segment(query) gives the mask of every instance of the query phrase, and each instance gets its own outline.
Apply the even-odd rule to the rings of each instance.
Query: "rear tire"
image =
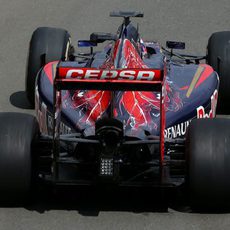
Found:
[[[189,127],[186,143],[186,150],[188,166],[188,177],[187,179],[191,202],[192,206],[198,208],[230,208],[230,179],[229,181],[230,173],[230,119],[221,119],[203,119],[193,120]]]
[[[32,106],[34,107],[35,101],[35,82],[38,71],[46,64],[53,61],[66,60],[70,57],[73,52],[73,47],[71,46],[69,33],[64,29],[44,27],[38,27],[33,33],[30,43],[27,63],[26,80],[26,91],[27,97]]]
[[[27,114],[13,113],[0,113],[0,201],[4,203],[19,202],[24,200],[28,195],[31,189],[33,181],[33,165],[32,145],[34,141],[38,138],[39,133],[39,129],[38,124],[36,118],[32,116]]]
[[[229,104],[230,98],[230,31],[226,31],[222,32],[217,32],[211,35],[211,37],[209,38],[207,50],[208,54],[207,59],[208,64],[212,66],[214,70],[218,72],[220,79],[219,94],[217,108],[217,113],[220,114],[230,114],[230,108]]]

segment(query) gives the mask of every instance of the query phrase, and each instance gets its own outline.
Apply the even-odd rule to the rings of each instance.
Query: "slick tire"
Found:
[[[46,64],[53,61],[68,60],[72,53],[74,52],[73,47],[71,44],[70,37],[69,33],[64,29],[44,27],[38,27],[33,33],[30,42],[28,55],[26,71],[26,79],[25,83],[26,93],[28,99],[32,107],[34,107],[35,101],[35,83],[37,74],[40,69]]]
[[[208,42],[207,51],[207,63],[213,67],[215,71],[219,74],[220,79],[219,94],[217,108],[217,113],[220,114],[230,114],[230,108],[229,104],[230,98],[230,31],[225,31],[223,32],[217,32],[211,35]]]
[[[33,168],[34,160],[33,151],[32,153],[34,143],[38,137],[39,133],[39,129],[37,119],[31,115],[18,113],[0,113],[0,202],[4,204],[9,204],[13,203],[22,202],[27,198],[32,187],[34,173]]]
[[[192,207],[200,209],[207,209],[211,208],[215,209],[230,208],[230,179],[229,181],[230,173],[230,119],[218,118],[216,119],[201,119],[193,120],[189,127],[186,142],[186,152],[188,168],[187,176],[187,183]]]

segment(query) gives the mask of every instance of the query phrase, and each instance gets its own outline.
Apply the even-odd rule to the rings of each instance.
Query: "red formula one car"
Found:
[[[35,182],[53,185],[100,186],[106,185],[121,186],[133,186],[165,188],[175,188],[186,187],[192,203],[196,205],[215,206],[230,205],[230,119],[215,118],[216,111],[227,115],[230,111],[229,103],[230,97],[230,32],[219,32],[212,35],[209,40],[206,55],[202,57],[177,53],[173,50],[186,48],[183,42],[167,42],[167,48],[163,48],[156,42],[143,42],[137,29],[131,22],[130,17],[143,17],[141,12],[111,12],[111,16],[125,18],[116,34],[102,33],[92,33],[89,40],[80,40],[77,45],[91,50],[87,53],[75,53],[68,32],[62,29],[42,27],[37,29],[33,34],[30,43],[26,80],[26,92],[29,100],[35,107],[37,117],[15,113],[0,113],[0,192],[2,200],[24,198]],[[108,40],[102,51],[94,52],[93,47]]]

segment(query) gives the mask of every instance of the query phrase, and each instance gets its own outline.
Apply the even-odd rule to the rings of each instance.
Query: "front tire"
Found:
[[[192,207],[213,208],[230,208],[230,179],[229,181],[230,173],[230,119],[219,119],[203,119],[193,120],[189,127],[187,136],[186,151],[188,167],[188,177],[187,179]]]
[[[29,51],[27,63],[26,78],[26,91],[27,97],[31,105],[34,107],[35,101],[35,82],[38,71],[46,64],[53,61],[66,60],[70,57],[74,50],[71,44],[70,37],[69,33],[66,30],[58,28],[40,27],[33,32],[29,47]]]
[[[229,104],[230,98],[230,31],[225,31],[223,32],[217,32],[211,35],[208,42],[207,51],[208,52],[207,59],[208,64],[211,65],[214,69],[219,74],[220,80],[219,92],[217,108],[217,113],[222,114],[230,114],[230,108]]]
[[[15,202],[22,201],[26,198],[30,191],[32,186],[33,180],[33,160],[32,146],[39,134],[39,130],[38,123],[35,117],[27,114],[13,113],[0,113],[0,201],[4,203],[5,202]]]

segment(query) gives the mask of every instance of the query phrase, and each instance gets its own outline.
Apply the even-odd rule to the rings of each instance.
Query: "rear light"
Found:
[[[113,158],[101,158],[100,163],[100,176],[109,176],[109,177],[113,176],[114,167],[113,166]]]

